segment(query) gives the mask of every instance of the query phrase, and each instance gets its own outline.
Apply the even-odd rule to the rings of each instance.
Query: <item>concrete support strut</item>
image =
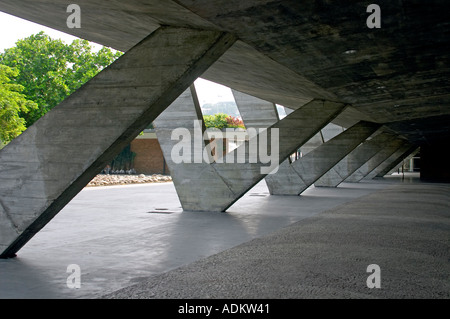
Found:
[[[361,143],[374,133],[381,125],[369,122],[361,121],[345,131],[310,152],[291,164],[283,163],[277,173],[266,177],[266,182],[272,195],[299,195],[328,171]]]
[[[381,151],[385,144],[394,138],[392,134],[386,133],[381,133],[366,141],[355,149],[318,180],[313,184],[317,187],[336,187],[379,152]]]
[[[238,108],[246,128],[265,128],[280,120],[274,104],[249,95],[233,90],[233,94]],[[299,148],[304,156],[305,155],[324,143],[336,136],[343,131],[343,128],[329,122],[325,127],[320,130],[310,139]],[[291,162],[290,157],[281,163],[277,174],[283,175],[283,177],[277,177],[281,180],[279,184],[277,179],[272,179],[270,176],[265,179],[269,189],[272,192],[275,187],[278,191],[283,192],[282,187],[290,187],[289,185],[298,183],[298,175],[294,172],[290,172],[289,166]],[[287,116],[292,112],[292,110],[286,109]]]
[[[398,138],[394,138],[394,139],[385,144],[385,146],[379,152],[347,178],[346,177],[345,182],[359,182],[367,176],[397,150],[405,144],[405,140]]]
[[[389,173],[390,171],[400,165],[402,161],[417,150],[417,146],[412,145],[408,143],[406,143],[406,144],[394,153],[385,161],[378,167],[374,170],[374,173],[375,177],[382,177]]]
[[[180,141],[174,142],[171,138],[171,132],[174,128],[171,124],[170,118],[176,118],[183,114],[187,121],[180,122],[186,133],[195,134],[194,125],[188,122],[200,118],[195,109],[196,102],[190,91],[186,91],[181,98],[176,101],[154,122],[157,135],[169,168],[171,172],[176,189],[184,210],[201,211],[225,211],[251,188],[268,174],[261,171],[268,166],[259,159],[255,162],[250,160],[250,145],[257,139],[261,137],[261,133],[254,137],[223,157],[221,162],[208,163],[201,160],[196,162],[194,157],[188,162],[175,163],[172,158],[172,152],[176,144],[184,142]],[[334,118],[346,107],[344,104],[319,100],[313,100],[292,113],[282,120],[275,123],[265,130],[268,155],[275,146],[272,142],[272,132],[278,132],[280,139],[276,141],[279,150],[277,163],[272,163],[277,166]],[[205,147],[203,141],[197,145],[186,142],[185,146],[193,149]]]
[[[252,96],[235,90],[232,90],[233,95],[238,109],[242,119],[246,128],[265,128],[269,127],[275,123],[280,120],[275,104]]]
[[[169,27],[161,27],[130,50],[39,120],[25,132],[0,151],[0,178],[2,182],[0,188],[0,257],[4,258],[13,257],[18,250],[43,227],[118,153],[151,122],[234,43],[235,37],[221,32]]]

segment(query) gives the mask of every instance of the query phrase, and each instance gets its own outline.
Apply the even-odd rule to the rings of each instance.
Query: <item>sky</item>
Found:
[[[66,43],[70,43],[74,40],[78,38],[62,32],[37,24],[11,15],[1,12],[0,13],[0,52],[2,52],[6,49],[14,46],[16,41],[37,33],[43,31],[47,34],[52,38],[61,39]],[[97,43],[92,45],[96,47],[100,47]]]
[[[0,52],[2,52],[6,49],[14,46],[17,40],[25,38],[33,34],[43,31],[53,39],[60,39],[68,44],[78,38],[71,35],[43,26],[14,16],[1,12],[0,13]],[[234,101],[232,93],[230,89],[221,85],[202,79],[198,79],[195,83],[201,105],[208,103],[215,103],[221,101]],[[99,50],[102,46],[91,42],[94,50]]]

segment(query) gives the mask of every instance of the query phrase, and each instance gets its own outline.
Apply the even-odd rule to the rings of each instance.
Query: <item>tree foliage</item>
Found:
[[[18,71],[10,68],[10,67],[0,64],[0,141],[6,143],[10,141],[26,129],[24,119],[20,117],[19,113],[26,113],[37,108],[37,105],[33,102],[26,99],[25,95],[21,93],[24,89],[21,85],[13,83],[13,79],[18,76]]]
[[[20,116],[24,118],[28,127],[90,79],[120,56],[121,52],[114,52],[110,49],[104,47],[97,52],[93,52],[88,40],[75,40],[70,44],[66,44],[60,40],[53,40],[44,31],[18,41],[15,47],[6,50],[0,54],[0,63],[8,66],[18,71],[18,75],[11,81],[24,87],[23,92],[27,99],[35,102],[38,107],[33,109],[29,112],[21,111]]]
[[[205,124],[206,128],[215,128],[219,129],[230,128],[245,128],[243,122],[239,118],[228,115],[224,113],[216,113],[218,114],[210,115],[204,115],[203,117]]]

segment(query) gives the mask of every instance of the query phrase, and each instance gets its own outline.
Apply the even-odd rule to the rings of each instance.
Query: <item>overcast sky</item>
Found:
[[[29,21],[1,12],[0,13],[0,52],[2,52],[6,49],[14,46],[16,41],[37,33],[43,31],[51,37],[54,38],[58,38],[62,40],[66,43],[70,43],[77,38],[68,34],[63,33]]]

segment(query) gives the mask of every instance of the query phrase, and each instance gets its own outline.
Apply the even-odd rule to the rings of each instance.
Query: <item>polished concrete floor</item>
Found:
[[[393,296],[412,297],[420,291],[428,291],[430,297],[449,297],[448,255],[450,233],[449,184],[421,184],[415,175],[407,175],[405,179],[398,176],[352,184],[346,182],[337,188],[310,188],[301,196],[270,196],[264,182],[260,183],[225,213],[182,212],[172,183],[86,188],[68,205],[12,259],[0,260],[0,298],[190,298],[229,298],[252,297],[280,298]],[[396,269],[395,278],[401,278],[401,274],[417,274],[417,266],[424,268],[423,274],[412,287],[404,287],[405,294],[389,294],[389,289],[376,289],[384,292],[367,294],[365,279],[369,274],[359,269],[368,262],[381,264],[382,270],[386,274],[386,267]],[[404,265],[397,258],[402,252],[415,250],[407,245],[420,247],[424,242],[432,253],[423,252],[418,258],[408,259],[414,267],[400,271]],[[81,270],[79,290],[68,287],[67,280],[73,274],[66,267],[76,264]],[[392,245],[399,244],[398,251],[391,251],[381,258],[385,240]],[[394,286],[395,280],[383,277],[383,284]],[[412,235],[409,239],[404,235],[392,236],[398,230]],[[367,250],[376,252],[377,258],[368,258]],[[425,231],[423,225],[432,226]],[[284,260],[282,269],[279,260]],[[353,289],[356,281],[358,289]]]

